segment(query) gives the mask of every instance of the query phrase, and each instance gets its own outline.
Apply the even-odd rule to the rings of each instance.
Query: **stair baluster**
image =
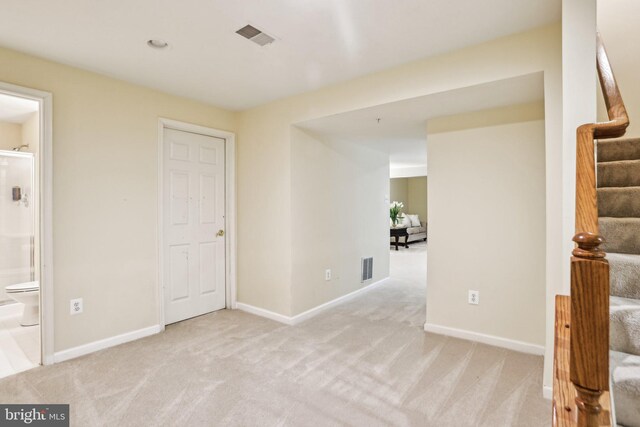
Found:
[[[609,389],[608,370],[609,344],[609,266],[604,253],[599,247],[603,240],[600,236],[589,232],[577,234],[573,240],[579,245],[574,249],[571,264],[571,303],[570,378],[576,390],[576,403],[578,411],[578,426],[596,427],[603,425],[600,396]]]

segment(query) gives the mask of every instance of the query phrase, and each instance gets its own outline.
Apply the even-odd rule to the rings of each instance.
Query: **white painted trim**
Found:
[[[237,218],[236,193],[236,162],[235,135],[231,133],[227,133],[225,147],[225,189],[226,231],[227,248],[226,265],[227,276],[226,285],[226,292],[227,308],[235,309],[237,302],[237,278],[236,274],[237,248],[237,241],[236,222]]]
[[[133,331],[89,343],[58,352],[54,353],[54,362],[57,363],[83,356],[94,352],[112,347],[139,339],[162,332],[160,325],[155,325],[153,326]]]
[[[324,311],[355,297],[360,294],[371,290],[375,287],[387,281],[390,277],[387,277],[376,282],[371,283],[352,292],[320,305],[292,317],[293,324],[297,324],[317,315]]]
[[[294,316],[287,316],[247,304],[239,302],[237,304],[237,309],[259,316],[263,317],[288,325],[295,325],[305,321],[317,315],[362,293],[370,290],[388,280],[388,277],[358,289],[350,293],[327,302]]]
[[[544,398],[548,400],[552,400],[553,396],[553,388],[550,386],[546,386],[546,384],[543,388],[542,393]]]
[[[225,189],[226,265],[226,277],[225,284],[226,308],[236,309],[237,284],[236,265],[237,250],[236,223],[236,191],[235,148],[235,134],[229,132],[165,118],[159,118],[158,125],[158,218],[158,239],[157,243],[158,273],[157,297],[159,302],[159,325],[163,331],[165,327],[164,294],[163,289],[163,231],[163,171],[164,129],[172,129],[225,139]]]
[[[278,313],[254,306],[240,302],[237,302],[236,309],[255,315],[269,319],[281,323],[288,325],[293,325],[292,317],[283,315]]]
[[[161,118],[158,122],[158,157],[157,161],[158,171],[158,180],[157,197],[158,201],[157,212],[157,257],[158,261],[157,282],[156,294],[158,309],[158,324],[163,332],[165,329],[164,289],[163,280],[163,271],[164,265],[163,246],[164,242],[163,235],[164,214],[163,213],[163,198],[164,190],[163,167],[164,161],[163,157],[164,151],[164,140],[163,136],[165,127]]]
[[[39,222],[40,244],[40,316],[41,348],[42,364],[48,365],[54,363],[54,325],[53,242],[53,149],[52,110],[53,106],[51,93],[6,83],[0,82],[0,93],[30,99],[39,103],[40,129],[40,134],[38,151],[39,161]]]
[[[396,167],[390,166],[390,178],[401,178],[420,177],[427,176],[427,165],[422,166],[402,167]]]
[[[533,344],[515,340],[464,330],[443,326],[432,324],[424,323],[424,331],[429,332],[477,342],[529,354],[540,355],[544,355],[545,350],[543,346]]]

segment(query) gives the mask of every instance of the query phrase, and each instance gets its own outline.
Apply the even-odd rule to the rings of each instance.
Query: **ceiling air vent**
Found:
[[[276,40],[267,34],[250,25],[246,25],[246,26],[236,31],[236,33],[252,41],[261,46],[267,45]]]

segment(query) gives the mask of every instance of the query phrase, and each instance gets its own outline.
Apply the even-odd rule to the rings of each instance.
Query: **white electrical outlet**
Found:
[[[473,290],[469,290],[468,293],[468,303],[471,304],[478,305],[479,303],[479,291]]]
[[[83,311],[83,300],[82,298],[78,298],[76,299],[71,299],[70,302],[70,314],[72,315],[81,314]]]
[[[325,270],[325,279],[326,281],[330,281],[331,279],[331,274],[332,274],[330,269],[326,269],[328,270]]]

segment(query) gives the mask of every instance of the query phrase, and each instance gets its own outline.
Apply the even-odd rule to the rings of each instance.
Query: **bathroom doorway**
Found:
[[[38,199],[35,171],[39,144],[39,104],[35,101],[0,93],[0,378],[40,365],[41,359],[39,304],[39,274],[36,257],[39,240],[36,231],[38,227],[36,215]]]
[[[52,325],[45,321],[42,310],[44,300],[50,307],[49,292],[41,292],[43,281],[50,285],[46,279],[50,274],[50,251],[43,250],[50,242],[50,204],[51,198],[50,113],[51,99],[50,94],[0,83],[0,378],[36,367],[43,363],[53,361],[52,352],[42,351],[47,347],[52,349],[51,334]],[[51,309],[43,311],[46,315]]]

